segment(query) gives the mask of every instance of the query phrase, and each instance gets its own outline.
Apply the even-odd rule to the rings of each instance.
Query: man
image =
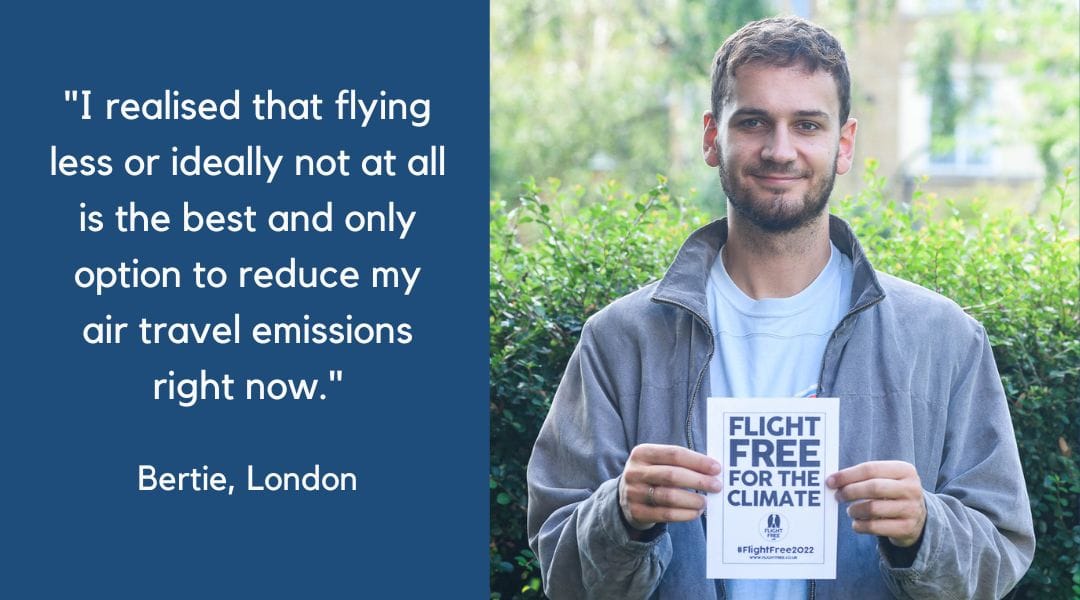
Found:
[[[717,168],[728,202],[728,218],[700,229],[688,239],[663,279],[615,302],[588,320],[534,448],[528,471],[530,544],[540,560],[546,593],[553,598],[878,598],[990,598],[1005,595],[1026,571],[1035,548],[1030,510],[1004,394],[984,329],[951,301],[912,284],[874,271],[847,225],[825,210],[835,176],[850,170],[857,124],[849,115],[850,82],[844,53],[830,33],[799,18],[779,18],[750,23],[727,40],[715,57],[711,111],[704,115],[703,153],[707,164]],[[705,576],[704,494],[721,491],[720,465],[704,453],[705,399],[710,396],[839,396],[841,400],[841,469],[825,482],[841,500],[836,581],[709,581]]]

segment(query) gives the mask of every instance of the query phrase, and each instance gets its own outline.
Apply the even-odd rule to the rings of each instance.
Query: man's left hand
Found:
[[[826,486],[836,490],[838,500],[851,502],[846,511],[852,519],[853,528],[856,532],[888,537],[891,543],[899,547],[910,547],[918,541],[925,525],[927,513],[920,480],[913,465],[902,461],[869,461],[837,472],[827,477]]]

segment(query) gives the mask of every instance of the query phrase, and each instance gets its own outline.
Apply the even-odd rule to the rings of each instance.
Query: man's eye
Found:
[[[805,131],[815,131],[821,128],[818,124],[811,122],[801,122],[797,124],[798,128]]]
[[[746,128],[756,128],[764,125],[764,123],[761,119],[753,118],[751,119],[746,119],[740,122],[740,126]]]

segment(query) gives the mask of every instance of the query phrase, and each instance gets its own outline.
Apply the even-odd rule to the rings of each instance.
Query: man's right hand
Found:
[[[722,466],[715,459],[679,446],[651,444],[642,444],[633,448],[624,469],[619,486],[619,501],[624,518],[633,529],[640,531],[649,529],[658,523],[689,521],[700,517],[706,505],[705,496],[697,492],[721,492],[720,472]]]

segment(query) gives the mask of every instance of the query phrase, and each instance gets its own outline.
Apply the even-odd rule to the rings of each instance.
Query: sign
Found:
[[[837,530],[837,500],[825,484],[826,476],[838,470],[839,406],[838,398],[708,398],[707,445],[708,455],[722,462],[723,491],[708,496],[707,513],[707,577],[727,579],[835,579]]]

